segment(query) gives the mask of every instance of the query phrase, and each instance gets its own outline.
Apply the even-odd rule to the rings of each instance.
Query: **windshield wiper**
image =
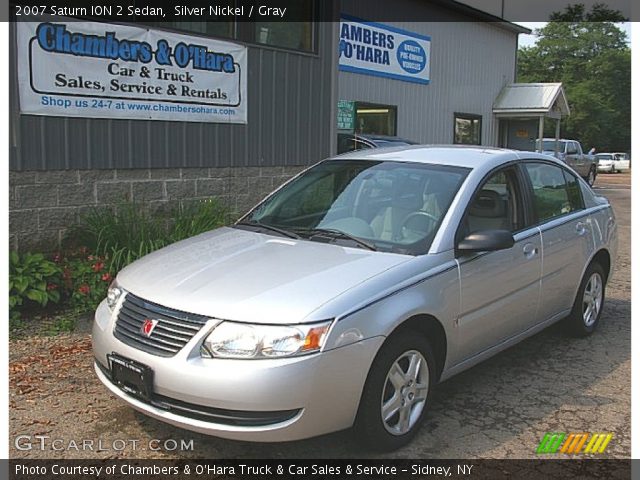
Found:
[[[272,231],[280,234],[289,238],[300,239],[301,237],[296,233],[283,229],[270,225],[261,223],[256,221],[240,221],[233,225],[236,226],[247,226],[259,228]]]
[[[313,228],[309,229],[301,229],[297,231],[302,233],[302,232],[310,234],[310,239],[315,235],[324,235],[329,236],[333,238],[340,238],[350,240],[354,242],[363,247],[373,251],[377,251],[376,247],[370,243],[363,240],[340,230],[327,228]]]

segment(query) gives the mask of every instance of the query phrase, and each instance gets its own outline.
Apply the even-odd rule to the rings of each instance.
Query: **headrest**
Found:
[[[469,210],[469,214],[476,217],[493,218],[501,217],[505,216],[506,210],[505,203],[496,191],[482,189],[476,196]]]
[[[392,199],[392,206],[408,210],[419,210],[423,204],[422,195],[414,192],[405,192],[400,195]]]

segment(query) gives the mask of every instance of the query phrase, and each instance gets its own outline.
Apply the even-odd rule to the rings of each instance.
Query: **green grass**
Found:
[[[68,245],[87,247],[88,251],[94,254],[106,257],[109,271],[116,272],[135,260],[167,245],[219,227],[227,223],[230,217],[229,212],[215,199],[184,203],[176,206],[167,213],[150,213],[146,208],[134,203],[122,203],[113,208],[97,208],[91,210],[81,218],[79,224],[72,228],[68,236]]]

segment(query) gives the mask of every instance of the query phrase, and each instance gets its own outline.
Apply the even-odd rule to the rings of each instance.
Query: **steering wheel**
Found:
[[[440,219],[429,213],[424,211],[417,211],[409,214],[404,220],[400,229],[401,238],[405,240],[417,241],[423,238],[434,229]]]

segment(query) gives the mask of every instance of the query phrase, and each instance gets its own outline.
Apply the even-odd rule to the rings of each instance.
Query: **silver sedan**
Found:
[[[143,413],[176,426],[221,437],[255,441],[287,441],[350,428],[372,448],[389,450],[402,446],[415,435],[429,409],[435,385],[560,320],[573,335],[591,335],[599,322],[617,251],[616,220],[610,205],[564,164],[546,155],[479,147],[416,146],[355,152],[320,162],[283,185],[234,225],[208,232],[157,251],[123,269],[96,312],[92,338],[97,375],[110,391]]]

